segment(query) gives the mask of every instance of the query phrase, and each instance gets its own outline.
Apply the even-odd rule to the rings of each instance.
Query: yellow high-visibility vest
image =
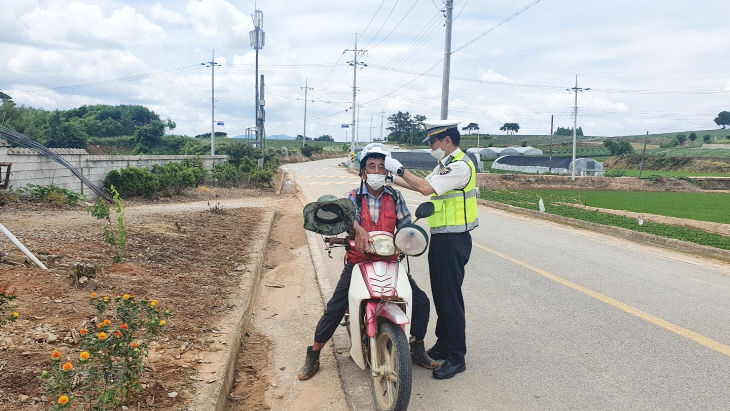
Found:
[[[478,220],[476,174],[475,166],[463,150],[459,154],[454,155],[447,165],[455,161],[464,161],[469,165],[471,173],[470,180],[464,188],[451,190],[439,196],[434,194],[431,199],[435,209],[434,214],[427,218],[432,234],[449,233],[459,233],[469,231],[477,227],[479,223]]]

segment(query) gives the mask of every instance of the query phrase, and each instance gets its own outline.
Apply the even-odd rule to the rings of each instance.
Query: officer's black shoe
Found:
[[[428,356],[434,360],[440,361],[444,361],[447,357],[446,354],[441,351],[434,345],[433,347],[428,350],[427,351]]]
[[[458,373],[464,372],[466,369],[465,362],[463,361],[457,364],[453,364],[450,360],[446,360],[441,366],[433,371],[433,379],[449,379]]]
[[[411,356],[413,363],[422,367],[432,370],[438,368],[440,364],[436,361],[429,357],[425,349],[423,341],[414,341],[410,343]]]
[[[306,356],[305,363],[298,373],[298,380],[307,380],[314,376],[319,369],[319,358],[321,350],[313,350],[313,346],[308,346]]]

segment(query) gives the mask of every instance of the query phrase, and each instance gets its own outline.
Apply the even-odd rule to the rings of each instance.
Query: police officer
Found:
[[[385,159],[385,168],[399,177],[395,183],[426,195],[430,195],[436,211],[428,219],[432,234],[428,257],[433,299],[438,318],[436,328],[437,343],[427,352],[432,359],[445,361],[433,373],[434,379],[448,379],[466,370],[465,313],[463,297],[461,288],[472,247],[470,231],[478,226],[476,172],[475,166],[459,147],[460,137],[456,122],[444,120],[423,123],[428,137],[422,142],[429,142],[432,156],[437,159],[437,165],[431,173],[424,178],[415,175],[403,167],[399,161],[391,157]]]

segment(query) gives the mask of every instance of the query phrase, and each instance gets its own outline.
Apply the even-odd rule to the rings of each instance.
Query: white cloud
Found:
[[[152,7],[150,11],[153,19],[162,23],[167,24],[185,24],[186,20],[182,14],[175,12],[165,8],[162,4],[158,2]]]
[[[99,5],[84,3],[80,1],[65,2],[59,1],[53,1],[37,7],[27,13],[20,18],[20,24],[27,37],[39,45],[46,47],[56,47],[81,48],[111,46],[128,48],[132,47],[160,45],[165,35],[165,31],[161,28],[148,20],[129,6],[123,6],[115,8],[108,13]]]
[[[484,81],[508,82],[512,82],[512,80],[507,77],[495,72],[491,69],[490,69],[485,72],[484,73],[481,69],[480,72],[479,78]]]

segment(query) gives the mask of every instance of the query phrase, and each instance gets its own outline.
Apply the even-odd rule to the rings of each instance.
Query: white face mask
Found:
[[[432,157],[433,157],[438,161],[439,161],[445,156],[445,152],[439,147],[438,149],[433,150],[432,149],[430,153]]]
[[[386,175],[380,174],[367,174],[367,178],[366,182],[370,188],[376,191],[383,187],[385,183]]]

